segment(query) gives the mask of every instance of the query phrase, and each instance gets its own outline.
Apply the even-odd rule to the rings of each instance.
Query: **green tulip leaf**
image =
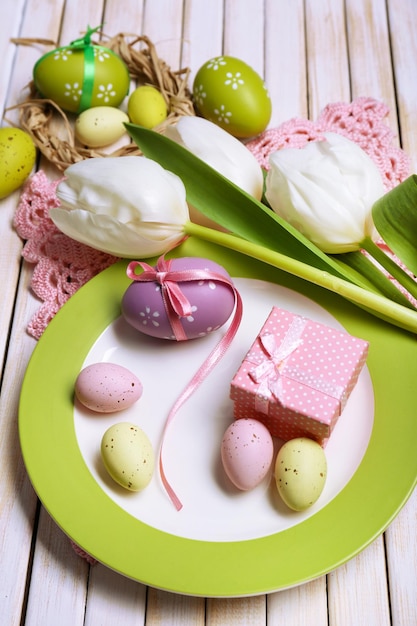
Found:
[[[128,123],[125,127],[145,156],[154,160],[163,167],[179,176],[185,185],[188,202],[208,218],[242,238],[295,259],[318,269],[347,280],[368,289],[372,288],[370,282],[349,266],[339,262],[324,253],[297,230],[270,209],[235,185],[185,148],[161,134],[143,127]]]
[[[413,274],[417,276],[417,175],[412,175],[378,200],[374,205],[372,211],[373,219],[378,232],[391,250],[407,267]]]
[[[395,285],[391,280],[387,279],[385,275],[380,271],[376,270],[374,263],[367,258],[360,250],[339,255],[337,258],[354,269],[365,278],[369,276],[373,286],[378,288],[379,291],[389,299],[409,308],[415,308],[410,301]],[[391,274],[393,274],[395,268],[391,266]]]

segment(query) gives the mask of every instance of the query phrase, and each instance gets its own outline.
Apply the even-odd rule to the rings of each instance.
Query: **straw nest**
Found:
[[[91,149],[81,145],[76,141],[73,128],[76,115],[66,114],[54,101],[40,98],[32,81],[29,85],[29,94],[26,100],[10,108],[19,110],[19,120],[21,128],[28,132],[40,152],[62,172],[70,165],[84,159],[94,157],[140,155],[140,150],[133,142],[126,144],[112,152],[98,149]],[[147,37],[121,33],[113,37],[92,42],[111,49],[123,59],[127,66],[132,79],[139,84],[152,85],[160,91],[167,103],[168,115],[165,121],[153,130],[163,133],[167,126],[175,123],[183,115],[195,115],[191,94],[187,86],[189,74],[188,67],[174,72],[163,59],[159,58],[154,45]],[[13,41],[18,44],[29,45],[44,43],[53,43],[35,39],[21,39]]]

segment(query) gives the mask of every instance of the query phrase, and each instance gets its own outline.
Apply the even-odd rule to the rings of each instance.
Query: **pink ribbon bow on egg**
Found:
[[[129,278],[138,282],[157,282],[161,287],[162,298],[172,330],[177,341],[187,340],[187,337],[181,324],[179,318],[191,315],[192,311],[191,304],[182,291],[178,283],[182,282],[213,279],[214,275],[217,280],[230,284],[226,277],[216,274],[207,270],[184,270],[170,271],[171,260],[167,260],[163,257],[159,257],[155,268],[144,262],[132,261],[127,268],[127,274]],[[139,275],[134,272],[139,265],[144,271]]]

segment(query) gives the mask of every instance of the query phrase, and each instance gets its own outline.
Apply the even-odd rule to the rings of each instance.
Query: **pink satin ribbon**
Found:
[[[179,283],[192,281],[209,280],[219,282],[229,287],[234,296],[235,306],[232,320],[229,327],[177,399],[169,412],[163,431],[159,454],[159,471],[162,482],[171,500],[178,511],[183,507],[183,505],[166,477],[163,462],[163,448],[168,428],[181,407],[210,373],[224,355],[232,342],[240,325],[243,311],[242,299],[234,284],[228,277],[209,270],[197,269],[170,271],[171,261],[160,257],[155,268],[143,262],[132,261],[127,268],[128,277],[136,281],[154,281],[161,285],[161,290],[165,308],[175,336],[177,340],[187,340],[179,318],[183,316],[185,317],[191,313],[191,305],[182,292]],[[139,265],[144,271],[140,274],[136,274],[135,270]]]
[[[343,386],[334,384],[322,378],[318,378],[295,366],[290,366],[286,360],[295,352],[302,343],[302,334],[307,323],[306,319],[300,316],[295,316],[286,334],[280,343],[272,333],[265,333],[260,335],[259,339],[266,355],[264,359],[249,371],[249,375],[255,383],[259,384],[255,400],[255,409],[267,415],[269,411],[270,400],[272,396],[281,402],[283,401],[282,377],[288,378],[339,400],[339,415],[345,406],[347,396]]]

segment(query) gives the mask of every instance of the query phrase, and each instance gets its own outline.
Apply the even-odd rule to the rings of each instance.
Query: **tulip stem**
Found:
[[[187,222],[184,227],[184,232],[188,235],[196,237],[227,248],[264,262],[297,277],[324,288],[339,295],[372,313],[378,317],[412,333],[417,333],[417,312],[390,300],[383,296],[360,287],[354,284],[275,251],[253,243],[231,234],[222,232],[196,224],[192,222]]]
[[[414,279],[401,268],[398,264],[382,251],[380,247],[377,245],[368,237],[360,244],[361,248],[374,258],[377,263],[387,271],[399,284],[403,286],[410,295],[415,299],[417,299],[417,284]]]

